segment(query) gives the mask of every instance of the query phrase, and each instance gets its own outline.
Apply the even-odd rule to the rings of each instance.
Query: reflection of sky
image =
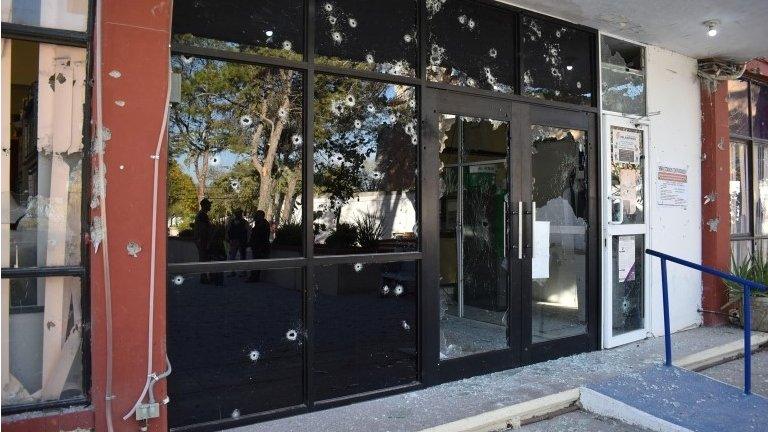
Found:
[[[209,167],[214,173],[217,171],[229,171],[238,161],[247,160],[248,158],[246,154],[233,152],[225,149],[214,154],[218,159],[218,163],[214,164],[210,162]],[[198,182],[194,171],[194,159],[188,159],[189,154],[182,154],[175,158],[182,172],[190,176],[195,184]],[[208,179],[211,179],[210,174]]]

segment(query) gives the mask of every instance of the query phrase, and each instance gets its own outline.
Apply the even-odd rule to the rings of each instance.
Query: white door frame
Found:
[[[601,182],[602,240],[602,290],[601,294],[602,304],[602,348],[611,348],[646,338],[651,327],[650,316],[651,300],[649,286],[651,273],[648,265],[649,261],[643,252],[643,324],[641,328],[617,336],[613,336],[613,237],[621,235],[644,235],[644,249],[650,244],[649,233],[649,175],[649,123],[646,118],[629,117],[603,112],[601,126],[602,147],[601,152]],[[613,201],[611,195],[611,168],[612,162],[611,130],[612,126],[642,130],[643,134],[643,206],[644,216],[642,224],[623,224],[612,221]]]

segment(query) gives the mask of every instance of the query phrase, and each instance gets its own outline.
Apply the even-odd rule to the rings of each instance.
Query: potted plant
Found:
[[[739,263],[732,256],[732,273],[739,277],[759,283],[764,285],[768,285],[768,264],[761,253],[758,252]],[[755,290],[751,290],[751,321],[750,325],[752,330],[761,331],[768,331],[768,292]],[[731,281],[723,280],[729,291],[729,302],[721,308],[728,311],[730,316],[735,316],[743,327],[744,323],[743,303],[744,287],[740,284]]]

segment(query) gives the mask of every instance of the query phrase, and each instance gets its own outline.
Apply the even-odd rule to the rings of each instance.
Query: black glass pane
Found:
[[[515,34],[516,13],[499,7],[490,6],[473,1],[455,0],[450,1],[438,0],[427,0],[427,18],[429,26],[429,37],[427,67],[427,76],[430,81],[491,90],[507,93],[514,92],[515,72],[515,58],[513,38]]]
[[[418,231],[416,214],[417,182],[418,126],[416,119],[415,87],[317,74],[315,86],[314,162],[314,215],[315,255],[409,251],[416,249]]]
[[[315,305],[315,336],[313,374],[314,397],[318,400],[330,399],[414,382],[417,378],[417,344],[416,307],[417,291],[415,262],[399,262],[395,263],[367,263],[345,264],[317,267],[314,274],[316,298]]]
[[[750,85],[751,91],[752,111],[752,135],[757,138],[768,139],[768,86],[752,82]]]
[[[173,32],[176,41],[193,45],[248,52],[263,55],[300,59],[303,51],[304,29],[303,0],[175,0],[174,4],[173,19]]]
[[[727,82],[728,88],[729,125],[730,133],[749,136],[749,83],[745,81],[733,80]]]
[[[242,416],[302,403],[304,327],[302,323],[302,271],[298,269],[283,269],[236,273],[217,273],[169,274],[167,306],[168,351],[173,373],[169,378],[169,395],[173,403],[169,405],[169,422],[171,427]]]
[[[296,257],[302,254],[302,212],[301,208],[303,128],[302,107],[302,76],[298,72],[282,69],[179,56],[174,56],[171,62],[181,89],[177,101],[171,105],[169,128],[168,190],[168,262],[215,261]]]
[[[365,1],[352,0],[336,0],[325,2],[318,2],[316,9],[316,31],[317,61],[320,63],[405,76],[415,76],[416,72],[418,46],[416,26],[417,22],[417,2],[412,0]]]
[[[593,37],[589,33],[544,20],[524,16],[522,20],[521,62],[522,84],[522,94],[550,100],[586,105],[591,105],[593,92],[592,87],[593,67],[591,61]]]

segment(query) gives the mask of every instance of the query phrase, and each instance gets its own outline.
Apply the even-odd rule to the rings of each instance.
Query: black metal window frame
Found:
[[[296,71],[302,75],[303,85],[302,119],[304,123],[302,202],[303,256],[296,258],[271,258],[255,260],[204,262],[167,263],[168,278],[180,274],[268,269],[302,269],[304,276],[304,296],[303,319],[307,341],[314,340],[314,313],[316,297],[313,289],[315,268],[335,264],[400,262],[415,261],[417,274],[417,355],[418,381],[410,384],[322,401],[314,401],[312,393],[312,373],[306,365],[304,373],[304,404],[297,406],[244,416],[236,420],[227,419],[183,427],[177,430],[217,430],[225,425],[229,427],[361,401],[436,384],[431,377],[425,385],[424,368],[424,346],[432,342],[425,339],[424,330],[425,308],[422,290],[424,273],[423,265],[429,240],[422,234],[437,232],[435,226],[427,227],[423,225],[429,218],[421,217],[425,199],[437,198],[437,185],[421,176],[417,177],[417,222],[419,229],[417,251],[404,252],[337,255],[314,255],[314,235],[312,227],[314,203],[313,191],[314,113],[315,75],[320,74],[412,86],[416,88],[417,111],[415,115],[419,120],[419,150],[417,156],[419,174],[423,172],[423,153],[428,147],[425,142],[424,117],[428,95],[436,91],[445,91],[515,102],[567,111],[598,115],[601,102],[599,83],[600,61],[598,51],[599,35],[597,30],[492,0],[473,0],[478,3],[513,13],[517,28],[516,34],[508,36],[516,50],[514,93],[505,93],[433,82],[426,79],[429,54],[427,10],[425,0],[417,0],[417,30],[418,54],[415,77],[336,67],[315,62],[316,10],[323,5],[316,0],[304,0],[304,30],[302,60],[292,60],[255,54],[183,44],[175,41],[171,42],[171,54],[267,67],[277,67]],[[520,40],[522,36],[522,20],[524,16],[531,17],[586,32],[590,35],[589,63],[592,68],[591,82],[592,98],[589,106],[542,99],[521,95],[522,84]],[[304,364],[312,364],[314,349],[312,342],[304,345]],[[595,145],[599,145],[599,137],[595,137]]]
[[[750,217],[748,231],[747,233],[731,233],[730,236],[732,255],[734,250],[733,244],[740,242],[750,242],[750,256],[758,250],[757,244],[760,242],[768,241],[768,233],[756,235],[756,224],[758,216],[758,207],[757,202],[759,197],[755,192],[758,188],[757,171],[758,173],[758,162],[756,158],[756,146],[761,145],[768,147],[768,139],[754,136],[754,114],[752,111],[752,85],[760,85],[768,90],[768,83],[749,78],[744,76],[740,81],[747,83],[748,129],[748,135],[729,132],[730,142],[737,141],[744,143],[746,148],[746,173],[749,184],[749,192],[746,198]]]
[[[90,189],[84,186],[91,184],[90,164],[84,163],[82,171],[81,224],[81,254],[80,265],[12,268],[2,268],[1,279],[41,278],[63,276],[80,277],[82,317],[82,342],[81,346],[83,395],[77,397],[52,401],[21,404],[2,407],[4,416],[23,412],[44,410],[75,406],[87,406],[90,402],[91,371],[90,281],[89,272],[90,265],[89,244],[85,241],[89,223],[89,215]],[[90,103],[92,91],[92,40],[95,12],[95,0],[88,0],[88,10],[86,31],[82,32],[6,22],[2,22],[0,36],[4,39],[25,41],[82,48],[86,49],[86,83],[83,122],[83,160],[87,162],[91,146],[91,131],[90,126],[91,108]],[[18,312],[42,311],[41,306],[31,307],[22,307]]]

